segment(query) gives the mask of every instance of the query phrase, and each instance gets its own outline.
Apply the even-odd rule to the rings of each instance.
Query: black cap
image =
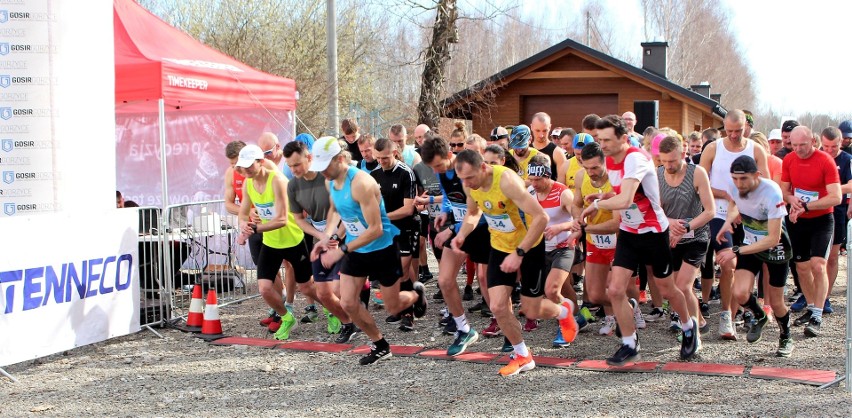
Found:
[[[787,132],[787,133],[791,132],[794,128],[800,126],[799,122],[795,120],[788,120],[783,122],[782,127],[782,132]]]
[[[733,174],[749,174],[758,172],[758,168],[755,161],[751,156],[743,155],[738,157],[732,162],[730,172]]]

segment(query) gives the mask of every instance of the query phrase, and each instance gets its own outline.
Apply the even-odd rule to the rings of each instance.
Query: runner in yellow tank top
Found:
[[[287,195],[287,179],[276,170],[270,170],[264,166],[264,152],[256,145],[247,145],[240,152],[235,166],[242,171],[246,178],[243,187],[243,195],[239,215],[239,223],[241,231],[246,234],[263,233],[263,238],[257,264],[258,289],[265,302],[281,316],[281,326],[275,333],[274,337],[279,340],[287,340],[296,321],[292,313],[285,306],[281,292],[274,285],[283,261],[287,259],[292,267],[299,292],[314,300],[318,300],[313,282],[310,255],[310,250],[304,239],[304,233],[298,226],[289,210]],[[262,220],[259,224],[250,219],[249,215],[253,206]]]
[[[606,315],[603,326],[598,330],[601,335],[608,335],[614,332],[615,320],[610,302],[606,292],[606,285],[614,255],[619,219],[612,211],[598,210],[592,218],[583,220],[579,218],[583,210],[590,205],[593,200],[603,194],[611,195],[613,191],[607,175],[604,155],[598,143],[591,142],[582,146],[581,156],[583,169],[577,171],[574,199],[572,212],[575,217],[575,234],[572,238],[579,238],[585,231],[586,239],[586,247],[584,291],[584,302],[602,305]]]
[[[456,156],[455,169],[467,195],[467,213],[456,236],[451,242],[451,248],[455,251],[460,251],[468,235],[474,230],[482,214],[486,215],[491,235],[492,250],[489,258],[487,280],[490,307],[502,331],[514,348],[515,356],[509,364],[500,369],[500,374],[506,376],[533,369],[535,365],[531,353],[524,342],[519,323],[513,314],[510,297],[517,280],[517,271],[521,271],[521,299],[528,317],[561,318],[567,323],[573,320],[573,307],[569,300],[560,305],[544,299],[544,281],[543,272],[545,253],[542,237],[549,218],[542,207],[526,189],[520,176],[502,166],[492,166],[485,163],[482,156],[474,151],[466,150]],[[529,216],[527,225],[521,220],[520,211]]]

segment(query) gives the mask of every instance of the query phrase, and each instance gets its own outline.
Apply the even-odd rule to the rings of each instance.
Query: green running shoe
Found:
[[[295,327],[297,322],[295,318],[289,310],[286,315],[281,317],[282,322],[280,327],[274,335],[275,340],[288,340],[290,335],[290,331]]]
[[[330,313],[327,313],[327,330],[329,334],[339,334],[341,330],[342,324],[340,320],[335,316]]]

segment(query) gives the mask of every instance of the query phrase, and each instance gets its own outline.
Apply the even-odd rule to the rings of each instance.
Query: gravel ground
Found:
[[[825,389],[794,383],[737,377],[717,377],[655,373],[609,373],[541,367],[519,376],[504,379],[497,375],[498,366],[417,358],[396,357],[367,368],[357,365],[357,355],[295,352],[240,346],[213,346],[174,329],[159,329],[164,339],[146,331],[4,368],[19,380],[18,384],[0,377],[0,416],[70,416],[93,415],[124,416],[421,416],[545,416],[549,415],[644,416],[678,415],[683,416],[852,416],[852,404],[844,386]],[[842,272],[832,297],[835,313],[825,319],[822,337],[804,340],[801,328],[795,328],[796,348],[790,359],[774,358],[778,334],[777,325],[768,324],[762,342],[747,344],[741,329],[739,342],[720,341],[717,336],[718,304],[711,305],[710,330],[697,361],[718,363],[832,370],[843,375],[846,274]],[[591,325],[592,331],[582,333],[569,349],[550,348],[556,321],[546,321],[536,331],[524,334],[535,355],[583,359],[603,359],[616,350],[618,339],[596,335],[600,323]],[[442,335],[436,324],[441,303],[431,303],[426,317],[418,321],[414,333],[404,333],[384,323],[385,312],[372,310],[391,344],[420,345],[430,348],[446,348],[451,337]],[[265,310],[262,300],[256,299],[220,308],[226,335],[270,338],[257,322]],[[651,323],[640,335],[644,361],[676,362],[677,342],[665,323]],[[325,320],[302,326],[292,333],[293,340],[332,341],[325,331]],[[479,340],[470,350],[498,352],[503,338]],[[476,314],[469,315],[478,330],[486,326],[488,320]],[[434,280],[426,285],[430,298],[437,288]],[[367,338],[359,336],[352,343],[365,344]]]

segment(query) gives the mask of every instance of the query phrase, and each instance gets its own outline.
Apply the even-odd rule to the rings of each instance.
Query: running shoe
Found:
[[[463,333],[458,331],[454,334],[456,335],[455,339],[448,349],[446,354],[449,356],[456,356],[464,352],[469,345],[474,343],[478,340],[479,336],[477,332],[472,328],[467,333]]]
[[[670,315],[670,319],[669,330],[673,332],[677,332],[681,331],[680,319],[678,314],[675,312],[671,312]]]
[[[480,301],[480,302],[468,308],[468,313],[473,313],[482,310],[483,307],[487,307],[484,301]]]
[[[733,319],[733,324],[736,326],[740,326],[744,324],[744,316],[743,318],[744,313],[742,309],[738,309],[736,314]]]
[[[599,335],[612,335],[614,331],[616,326],[616,322],[615,317],[610,315],[604,318],[604,324],[599,330]]]
[[[723,311],[720,316],[719,325],[719,334],[722,339],[737,341],[737,334],[732,322],[731,317],[731,313],[728,311]]]
[[[708,331],[709,333],[710,326],[708,321],[705,321],[704,324],[699,326],[699,330],[701,334],[706,334]]]
[[[578,332],[588,331],[590,323],[580,314],[578,314],[574,316],[574,318],[578,327]]]
[[[748,331],[747,336],[747,341],[750,343],[754,343],[760,340],[762,335],[763,328],[767,324],[769,319],[769,315],[764,314],[762,318],[754,320],[751,325]]]
[[[773,323],[775,322],[774,318],[774,314],[771,305],[765,304],[767,305],[763,305],[763,309],[764,313],[768,316],[769,320],[769,323]]]
[[[596,315],[591,312],[588,307],[584,306],[580,309],[580,314],[584,317],[587,322],[592,323],[596,322],[598,320],[597,319]]]
[[[659,321],[665,317],[665,313],[662,309],[658,307],[654,307],[645,318],[647,322],[655,322]]]
[[[520,303],[520,288],[521,287],[517,286],[513,289],[511,296],[511,300],[513,305],[516,305]]]
[[[389,324],[398,324],[401,320],[401,315],[389,315],[386,319],[386,321],[385,322]]]
[[[295,327],[297,322],[294,316],[289,311],[286,315],[281,317],[282,320],[279,329],[275,332],[274,337],[277,340],[288,340],[291,332]]]
[[[755,321],[755,314],[750,311],[745,311],[742,316],[743,320],[743,326],[746,331],[748,331]]]
[[[823,313],[824,314],[831,314],[833,313],[833,309],[831,303],[829,299],[826,299],[824,304]]]
[[[440,290],[439,288],[438,290],[433,296],[433,300],[439,301],[443,301],[444,299],[441,288]]]
[[[795,326],[801,326],[807,324],[810,320],[812,316],[812,312],[810,310],[806,310],[805,313],[795,320],[794,323]]]
[[[567,309],[567,315],[565,318],[558,320],[560,330],[566,342],[572,342],[574,341],[579,330],[578,324],[574,316],[574,305],[572,301],[564,299],[561,305]]]
[[[700,306],[700,311],[703,316],[709,316],[709,310],[710,312],[709,305],[706,303],[701,303]]]
[[[800,297],[803,297],[803,293],[798,289],[795,291],[789,296],[787,301],[789,302],[793,302],[797,301]]]
[[[473,300],[474,296],[473,295],[473,290],[471,286],[472,285],[466,285],[463,292],[462,299],[464,301],[469,301]]]
[[[269,312],[267,317],[259,321],[260,326],[268,327],[271,322],[280,321],[280,317],[274,309],[270,308]]]
[[[337,317],[329,313],[327,315],[327,330],[329,334],[337,334],[341,332],[342,323]]]
[[[425,272],[419,275],[419,282],[423,284],[424,284],[434,279],[434,278],[433,274],[429,271],[425,271]]]
[[[389,358],[393,356],[389,346],[381,348],[379,348],[373,345],[371,351],[365,356],[360,359],[359,362],[362,365],[369,365],[377,362],[381,360]]]
[[[696,278],[694,282],[693,287],[696,290],[701,291],[702,289],[702,287],[701,282],[699,278]]]
[[[637,339],[636,347],[632,348],[626,344],[622,344],[619,349],[615,352],[613,356],[606,359],[606,363],[611,366],[615,366],[617,367],[624,366],[626,363],[636,361],[639,357],[639,351],[640,347]]]
[[[508,353],[513,352],[514,348],[510,341],[505,337],[504,336],[504,341],[502,346],[501,348],[501,352]]]
[[[790,309],[794,312],[799,312],[805,309],[806,308],[808,303],[804,295],[801,295],[794,303],[790,305]]]
[[[281,317],[279,315],[274,321],[270,322],[267,326],[268,332],[273,333],[277,332],[280,328],[282,323]]]
[[[352,322],[348,324],[343,324],[341,328],[340,333],[335,342],[339,344],[345,344],[350,342],[360,331]]]
[[[526,319],[525,323],[523,327],[523,331],[527,332],[531,332],[537,329],[538,329],[538,320]]]
[[[493,317],[493,313],[487,305],[488,304],[483,304],[483,306],[481,310],[480,311],[480,316],[486,318],[491,318]]]
[[[301,318],[300,322],[304,324],[311,323],[315,322],[319,315],[316,305],[312,304],[304,307],[305,315]]]
[[[809,321],[807,325],[804,330],[805,337],[819,337],[820,331],[822,321],[812,317]]]
[[[690,322],[692,323],[692,328],[688,330],[684,330],[682,333],[682,340],[680,352],[680,358],[683,360],[687,360],[694,356],[700,345],[700,334],[697,322],[694,318],[690,318]]]
[[[414,312],[414,317],[419,318],[424,317],[427,307],[427,302],[425,296],[425,289],[422,283],[418,282],[413,284],[414,290],[418,295],[418,298],[412,307]]]
[[[371,299],[374,304],[381,306],[385,305],[384,304],[382,293],[378,291],[373,294]]]
[[[401,317],[399,328],[399,330],[405,332],[409,332],[414,330],[414,320],[411,314],[406,314]]]
[[[566,342],[562,335],[561,329],[557,328],[557,332],[552,344],[554,348],[565,348],[570,346],[570,343]]]
[[[267,318],[265,318],[259,322],[261,326],[268,327],[271,323],[276,322],[280,322],[280,315],[278,315],[273,309],[272,311]]]
[[[442,316],[438,323],[439,327],[443,327],[447,326],[450,322],[453,322],[452,316],[448,313]]]
[[[450,319],[447,323],[443,328],[442,330],[442,334],[447,335],[452,335],[457,332],[457,325],[455,320],[451,317],[450,318]]]
[[[488,338],[496,337],[502,335],[502,332],[495,318],[492,318],[489,326],[482,331],[482,335]]]
[[[646,329],[646,322],[641,311],[640,305],[634,298],[630,298],[629,301],[633,309],[633,313],[636,329]]]
[[[778,357],[790,357],[792,353],[794,344],[792,338],[779,338],[779,345],[775,355]]]
[[[510,376],[531,370],[535,368],[535,364],[531,351],[527,357],[526,357],[515,354],[507,365],[503,367],[498,371],[501,376]]]
[[[641,304],[645,304],[648,302],[647,291],[645,290],[641,290],[639,296],[639,303]]]

